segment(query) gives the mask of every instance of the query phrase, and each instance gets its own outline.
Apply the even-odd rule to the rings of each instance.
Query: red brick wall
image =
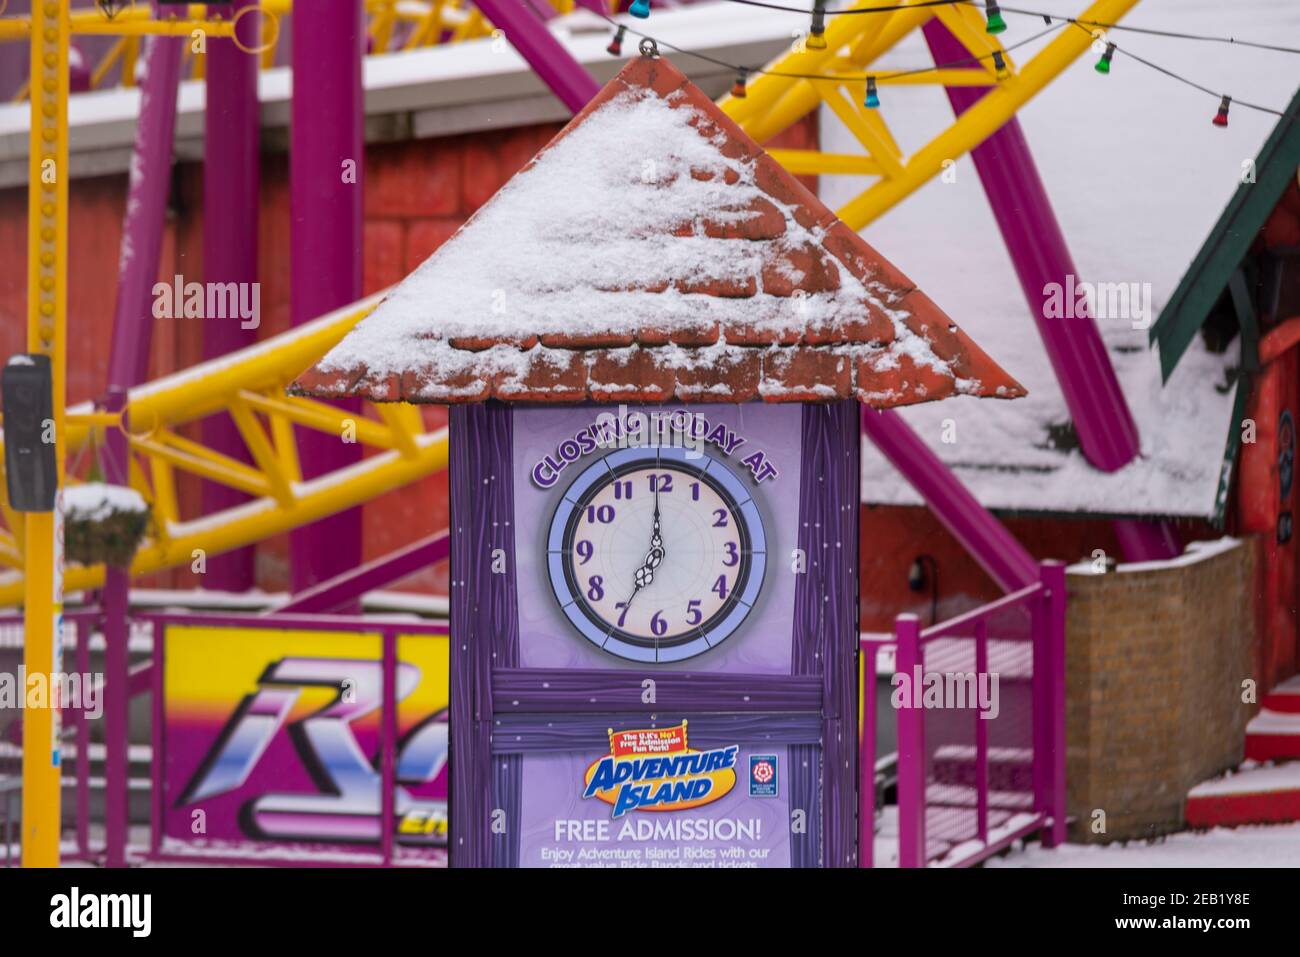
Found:
[[[1243,701],[1243,681],[1256,678],[1252,652],[1255,634],[1254,568],[1261,550],[1252,538],[1224,551],[1160,568],[1068,576],[1066,659],[1067,781],[1071,841],[1098,842],[1153,837],[1182,828],[1186,794],[1192,786],[1237,765],[1242,760],[1245,725],[1258,707]]]

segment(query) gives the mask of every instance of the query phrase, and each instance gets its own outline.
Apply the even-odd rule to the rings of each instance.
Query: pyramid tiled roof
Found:
[[[1014,398],[1025,390],[959,330],[940,308],[779,165],[665,59],[644,57],[633,60],[519,173],[316,365],[295,382],[290,391],[324,397],[363,396],[378,401],[461,403],[495,398],[513,402],[634,401],[819,401],[852,397],[878,408],[964,395]]]

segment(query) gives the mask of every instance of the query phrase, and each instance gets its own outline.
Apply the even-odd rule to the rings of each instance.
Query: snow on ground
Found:
[[[1214,829],[1206,832],[1182,832],[1152,843],[1137,841],[1104,845],[1066,845],[1051,850],[1035,844],[986,861],[986,867],[1049,868],[1118,868],[1141,867],[1174,868],[1261,867],[1292,868],[1300,866],[1300,823],[1281,825]]]
[[[1211,512],[1234,396],[1225,386],[1225,369],[1237,363],[1235,342],[1226,356],[1211,355],[1196,341],[1165,388],[1161,387],[1157,354],[1128,317],[1098,323],[1142,436],[1142,458],[1114,475],[1096,473],[1076,450],[1064,455],[1050,447],[1046,428],[1069,417],[970,157],[958,159],[956,182],[932,181],[862,232],[864,236],[933,298],[991,357],[1029,389],[1030,397],[1004,403],[961,398],[900,411],[987,507],[1203,515]],[[1278,118],[1233,105],[1226,130],[1211,125],[1217,101],[1119,54],[1108,77],[1094,72],[1095,53],[1082,56],[1020,112],[1020,120],[1073,255],[1080,282],[1151,283],[1153,322],[1239,184],[1244,162],[1254,158]],[[1242,100],[1285,110],[1300,81],[1300,57],[1268,51],[1118,32],[1110,38],[1133,53]],[[1229,11],[1221,0],[1144,0],[1122,23],[1281,43],[1300,35],[1300,4],[1279,0],[1236,0]],[[931,86],[882,86],[880,111],[905,152],[912,152],[952,120],[943,91]],[[864,454],[863,493],[868,502],[918,504],[919,496],[870,446]],[[911,35],[881,64],[891,68],[917,67],[932,62],[920,33]],[[822,176],[821,196],[835,209],[872,181],[854,177]],[[859,153],[862,149],[829,111],[822,111],[823,149]],[[1006,13],[1008,45],[1043,28],[1042,20]],[[957,421],[957,443],[940,442],[946,418]],[[1022,64],[1041,42],[1011,54]]]

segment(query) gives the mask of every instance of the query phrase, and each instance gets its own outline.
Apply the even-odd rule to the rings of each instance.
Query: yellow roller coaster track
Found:
[[[365,502],[447,466],[446,430],[425,431],[419,409],[404,405],[372,406],[364,417],[284,393],[286,385],[336,343],[383,298],[381,293],[258,345],[131,390],[129,400],[130,483],[150,502],[156,531],[138,553],[131,570],[137,575],[192,563],[200,552],[211,555],[249,544]],[[863,154],[829,154],[813,150],[773,150],[771,154],[795,173],[873,176],[876,182],[838,211],[847,224],[859,229],[941,171],[945,159],[956,159],[991,135],[1095,41],[1087,31],[1067,26],[1020,68],[1007,55],[1001,77],[986,59],[968,68],[937,70],[892,80],[882,71],[881,86],[896,82],[991,86],[989,93],[909,157],[901,153],[880,110],[863,108],[864,75],[878,58],[933,17],[939,18],[974,58],[1003,48],[986,31],[978,9],[968,6],[933,6],[833,18],[826,30],[827,49],[796,48],[768,65],[771,71],[819,75],[813,80],[770,75],[755,77],[745,98],[724,97],[721,106],[759,142],[775,135],[824,103],[863,146]],[[342,437],[349,435],[378,452],[347,468],[304,482],[299,472],[295,425]],[[248,492],[251,501],[218,513],[188,519],[181,516],[176,493],[178,471]],[[212,414],[229,414],[243,437],[252,465],[216,452],[181,434],[182,427]],[[115,417],[83,405],[67,410],[65,456],[72,462],[118,423]],[[22,601],[24,554],[21,532],[0,531],[0,564],[12,569],[0,576],[0,606]],[[1078,15],[1081,20],[1112,24],[1138,0],[1098,0]],[[64,581],[69,591],[96,587],[103,582],[103,567],[71,566]],[[22,530],[20,518],[0,504],[8,530]],[[858,0],[853,7],[898,6],[898,0]],[[371,13],[399,5],[371,0]]]
[[[322,403],[284,395],[287,383],[337,343],[383,296],[379,294],[270,340],[130,390],[126,413],[128,441],[131,449],[130,482],[151,505],[156,532],[138,553],[131,569],[135,575],[192,563],[199,553],[215,554],[266,538],[368,500],[447,466],[446,430],[425,431],[419,409],[408,405],[372,406],[378,420],[343,411]],[[294,425],[357,441],[380,451],[355,464],[312,480],[301,480]],[[178,470],[247,492],[253,500],[216,514],[183,521],[178,508],[176,482]],[[181,426],[214,414],[230,414],[250,452],[251,465],[213,451],[179,433]],[[104,429],[117,428],[117,418],[82,405],[68,409],[66,455],[72,461],[94,441],[103,446]],[[11,605],[21,601],[23,555],[12,532],[0,532],[0,562],[16,570],[0,580],[0,604]],[[64,585],[70,590],[98,587],[103,582],[103,567],[69,566]],[[5,503],[4,516],[9,530],[23,527]]]
[[[483,38],[492,35],[495,28],[469,0],[365,0],[368,30],[376,55]],[[90,89],[102,89],[109,85],[129,87],[136,85],[135,70],[144,33],[129,33],[118,36],[90,70]],[[149,5],[142,0],[119,0],[124,6],[107,25],[100,10],[88,9],[73,12],[70,18],[74,33],[82,35],[97,32],[100,26],[111,26],[114,33],[122,34],[132,26],[154,21]],[[261,36],[257,51],[263,69],[274,65],[281,30],[278,19],[292,14],[292,0],[262,0],[260,7],[267,15],[260,23]],[[192,80],[205,76],[206,56],[187,45],[184,51],[184,67]],[[0,24],[0,41],[25,38],[24,22],[15,18]],[[204,19],[205,5],[192,4],[177,11],[185,17],[183,34],[188,36],[191,24]],[[574,0],[547,0],[559,15],[574,11]],[[15,102],[25,100],[30,89],[25,83],[14,96]],[[211,19],[204,26],[214,36]]]
[[[861,229],[943,170],[945,161],[957,159],[989,137],[1098,39],[1094,32],[1054,19],[1060,29],[1040,51],[1019,67],[994,35],[987,33],[981,8],[968,4],[908,7],[899,0],[858,0],[843,9],[902,8],[877,13],[838,15],[826,25],[824,49],[810,49],[805,41],[767,66],[770,73],[753,78],[744,98],[724,97],[719,105],[758,141],[766,141],[824,104],[863,146],[863,154],[830,154],[815,150],[772,149],[770,154],[793,173],[871,176],[876,181],[837,212],[853,229]],[[876,81],[881,89],[894,84],[991,87],[982,99],[909,156],[903,153],[886,123],[887,110],[864,107],[866,80],[873,63],[932,18],[938,19],[976,61],[962,66],[894,76],[882,69]],[[1086,24],[1114,24],[1139,0],[1097,0],[1075,18]],[[1016,36],[1027,37],[1033,18],[1015,18]],[[999,53],[1006,67],[999,71],[992,57]],[[818,79],[800,79],[787,74],[817,75]]]

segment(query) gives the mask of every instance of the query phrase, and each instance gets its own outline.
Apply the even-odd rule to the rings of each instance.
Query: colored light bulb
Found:
[[[1008,28],[1001,14],[1000,8],[996,0],[988,0],[986,7],[987,22],[986,29],[987,33],[992,34],[998,34],[1003,32]]]
[[[876,77],[868,77],[864,102],[864,106],[868,108],[878,108],[880,104],[877,91]]]
[[[649,0],[634,0],[629,9],[629,13],[638,18],[645,19],[649,17],[650,13],[650,5]]]
[[[995,73],[998,79],[1006,79],[1010,76],[1010,72],[1000,51],[994,51],[992,56],[995,69]]]
[[[607,47],[607,51],[610,55],[617,56],[621,54],[622,47],[622,43],[626,30],[625,26],[619,26],[616,33]]]
[[[1231,97],[1225,95],[1222,98],[1215,117],[1212,121],[1213,125],[1225,128],[1228,124],[1228,117]]]
[[[1116,48],[1114,43],[1107,43],[1105,50],[1100,59],[1095,66],[1095,70],[1099,73],[1105,74],[1109,74],[1111,67],[1111,62]]]
[[[824,37],[825,28],[824,17],[824,11],[819,3],[813,12],[810,33],[805,45],[809,49],[823,50],[827,48],[827,43]]]
[[[731,95],[736,98],[744,98],[747,96],[746,85],[746,71],[740,70],[737,74],[735,81],[731,90]]]

